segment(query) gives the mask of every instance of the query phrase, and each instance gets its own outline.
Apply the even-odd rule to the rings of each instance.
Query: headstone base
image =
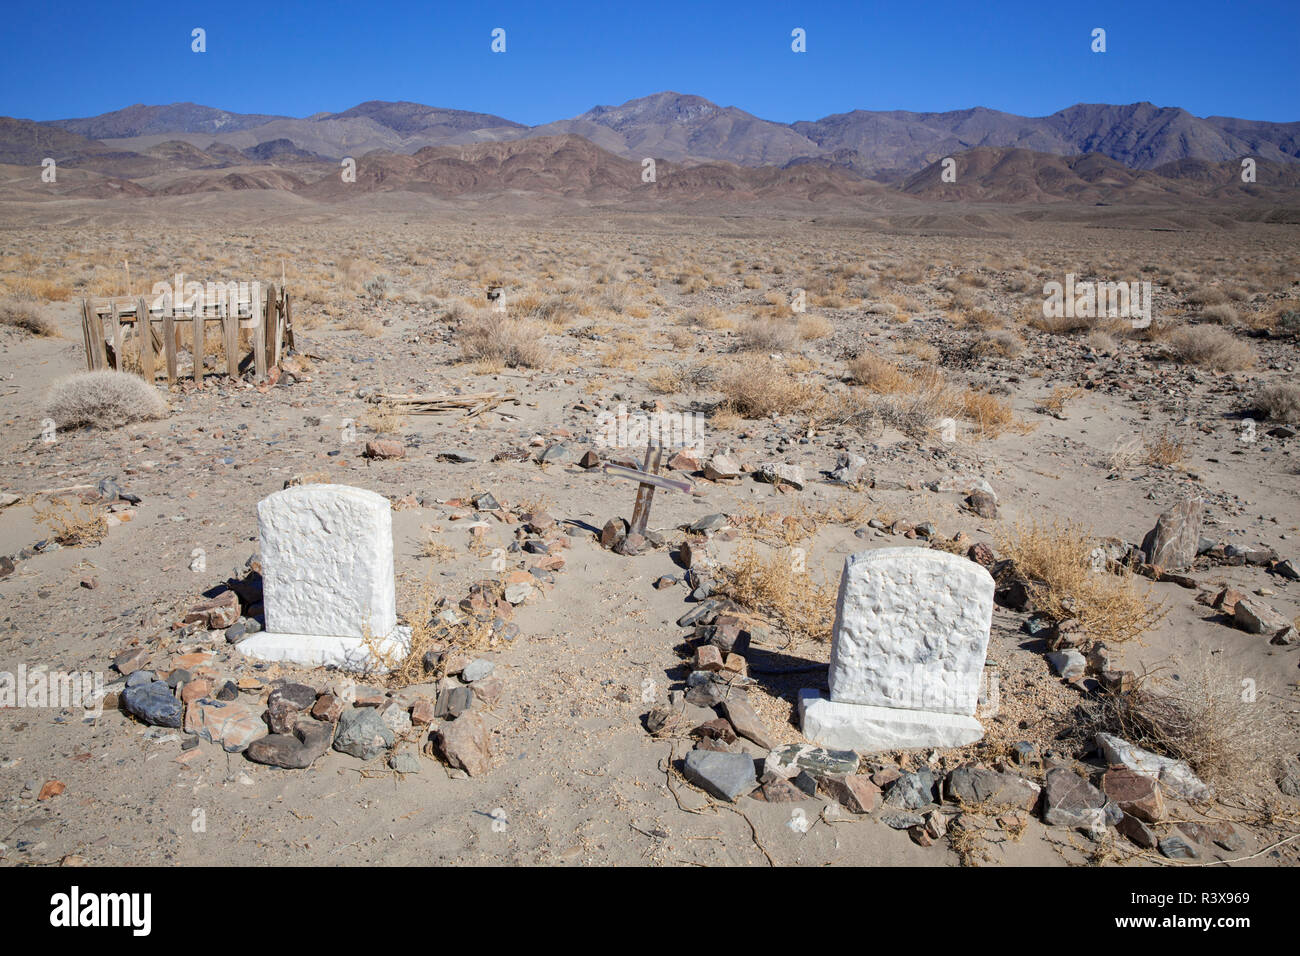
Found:
[[[406,657],[410,645],[411,631],[409,627],[398,625],[388,637],[368,642],[362,638],[354,637],[270,633],[261,632],[247,638],[237,645],[240,652],[249,657],[261,660],[290,662],[309,667],[334,666],[342,670],[383,673],[389,669],[371,648],[375,648],[383,658],[392,661],[399,661]]]
[[[817,691],[807,689],[800,691],[799,710],[803,735],[810,741],[824,747],[853,750],[863,753],[920,748],[955,748],[976,742],[984,736],[983,726],[974,717],[941,712],[901,709],[859,704],[834,702]]]

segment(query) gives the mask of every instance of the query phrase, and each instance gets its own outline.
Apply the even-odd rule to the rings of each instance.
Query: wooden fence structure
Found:
[[[88,370],[134,371],[152,384],[158,377],[159,359],[169,385],[178,382],[178,354],[182,347],[182,330],[190,329],[190,352],[193,358],[193,382],[202,388],[207,342],[218,344],[225,357],[226,373],[233,379],[252,366],[257,382],[265,382],[287,347],[294,348],[291,299],[287,289],[277,290],[276,284],[232,283],[228,288],[239,292],[230,296],[225,288],[210,289],[177,303],[170,292],[156,298],[152,307],[143,295],[82,299],[82,326]]]

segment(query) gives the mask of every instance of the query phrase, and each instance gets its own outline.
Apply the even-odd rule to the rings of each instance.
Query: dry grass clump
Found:
[[[895,364],[877,355],[869,353],[862,353],[849,360],[848,369],[851,377],[854,382],[882,394],[891,394],[909,390],[910,377]]]
[[[457,335],[463,360],[493,366],[538,368],[546,365],[552,354],[540,341],[545,331],[538,322],[515,319],[499,313],[483,312],[466,321]]]
[[[1006,358],[1012,358],[1019,354],[1023,347],[1023,341],[1013,331],[1005,329],[998,329],[983,334],[972,344],[971,351],[976,357],[983,357],[992,356]]]
[[[1163,467],[1174,467],[1185,459],[1187,451],[1185,442],[1177,436],[1172,436],[1166,427],[1160,434],[1145,438],[1143,444],[1143,459],[1149,465]]]
[[[1186,761],[1198,775],[1222,792],[1239,792],[1249,789],[1249,785],[1267,783],[1281,762],[1289,755],[1283,737],[1277,733],[1280,710],[1267,694],[1243,695],[1242,676],[1219,657],[1206,657],[1179,668],[1178,679],[1162,680],[1145,674],[1131,691],[1117,695],[1103,695],[1085,711],[1085,730],[1089,733],[1106,732],[1161,755]]]
[[[58,331],[52,321],[38,308],[33,303],[16,298],[8,298],[0,302],[0,326],[14,328],[40,337],[58,337]]]
[[[798,349],[799,329],[789,321],[777,318],[752,318],[740,327],[738,334],[738,347],[744,351],[778,353],[794,351]]]
[[[1133,639],[1160,621],[1165,613],[1163,605],[1154,604],[1126,570],[1116,573],[1093,570],[1091,554],[1097,544],[1095,536],[1078,524],[1054,520],[1050,523],[1017,523],[1010,533],[1000,532],[998,543],[1000,553],[1012,561],[1017,572],[1026,579],[1033,606],[1057,620],[1078,619],[1090,638],[1110,643],[1118,643]]]
[[[822,392],[813,384],[802,382],[778,363],[766,357],[756,356],[733,363],[719,374],[718,386],[725,398],[724,409],[747,418],[756,418],[807,411],[817,406],[823,398]]]
[[[124,372],[102,370],[75,374],[57,383],[51,388],[45,404],[45,413],[60,428],[84,426],[95,428],[114,428],[131,422],[160,419],[168,413],[166,402],[156,389],[137,376]]]
[[[777,552],[765,559],[758,554],[752,545],[746,544],[738,550],[733,564],[721,568],[717,591],[753,613],[767,619],[789,635],[821,641],[829,640],[833,624],[836,595],[836,587],[816,582],[803,568],[803,555],[790,552]]]
[[[960,417],[974,423],[983,437],[995,437],[1015,424],[1014,412],[1009,405],[987,393],[972,389],[953,388],[938,370],[926,367],[911,373],[875,355],[863,353],[848,362],[851,379],[871,391],[889,397],[886,401],[869,403],[868,413],[910,435],[927,435],[936,428],[939,420],[948,417]]]
[[[1276,383],[1261,388],[1254,399],[1254,404],[1270,420],[1282,422],[1300,422],[1300,385]]]
[[[1092,327],[1094,319],[1087,317],[1066,315],[1054,316],[1044,315],[1041,307],[1031,307],[1026,321],[1029,326],[1040,331],[1051,334],[1072,334],[1088,330]]]
[[[798,324],[798,333],[800,338],[806,341],[820,340],[831,336],[835,330],[833,324],[823,316],[811,315],[801,318]]]
[[[1232,371],[1248,369],[1254,366],[1256,360],[1254,351],[1249,345],[1236,339],[1231,332],[1216,326],[1194,326],[1178,329],[1169,336],[1168,347],[1176,361],[1218,371]]]
[[[966,389],[959,394],[959,415],[974,424],[982,437],[995,438],[1015,424],[1014,412],[1008,404],[987,393],[972,389]]]
[[[97,545],[107,535],[108,529],[103,505],[97,502],[79,505],[61,497],[50,498],[49,507],[35,510],[37,523],[49,527],[52,539],[61,545],[69,547]]]
[[[399,433],[406,421],[405,417],[392,403],[383,403],[370,406],[362,416],[360,423],[378,435]]]
[[[1204,308],[1201,312],[1202,317],[1206,320],[1226,325],[1234,323],[1240,318],[1236,308],[1229,304],[1224,303]]]
[[[1038,409],[1049,414],[1058,415],[1062,413],[1068,403],[1082,391],[1080,388],[1072,386],[1056,386],[1049,395],[1039,400]]]
[[[440,618],[448,606],[445,598],[439,596],[432,581],[427,581],[418,587],[414,596],[414,609],[404,616],[411,629],[411,638],[407,654],[400,660],[391,659],[380,652],[377,642],[367,641],[368,648],[387,670],[382,679],[388,686],[396,688],[440,680],[445,676],[446,662],[462,653],[488,648],[497,641],[490,621],[480,622],[472,616],[464,617],[459,614],[457,623],[446,623]],[[445,650],[438,668],[433,674],[426,670],[424,659],[429,650]]]

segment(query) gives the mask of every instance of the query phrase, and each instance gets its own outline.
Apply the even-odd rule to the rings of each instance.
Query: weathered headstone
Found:
[[[247,656],[270,661],[289,661],[308,666],[334,665],[347,670],[381,670],[406,656],[411,630],[397,625],[390,504],[381,494],[349,486],[327,484],[294,486],[269,496],[257,504],[266,630],[242,641],[237,648]]]
[[[992,618],[994,581],[984,567],[947,552],[921,548],[889,548],[847,556],[839,589],[829,668],[829,698],[811,689],[800,692],[800,711],[804,736],[820,745],[866,752],[925,747],[958,747],[981,739],[984,730],[975,717]]]

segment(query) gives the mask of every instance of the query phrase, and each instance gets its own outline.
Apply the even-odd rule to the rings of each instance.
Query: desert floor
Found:
[[[1101,842],[1023,816],[969,813],[963,835],[924,847],[868,815],[824,813],[825,796],[798,804],[712,800],[674,769],[693,741],[649,735],[641,718],[687,675],[686,585],[654,588],[662,574],[683,575],[675,556],[686,524],[720,512],[732,527],[705,546],[718,570],[801,550],[805,596],[826,613],[845,554],[918,542],[904,530],[929,521],[936,539],[986,542],[1000,553],[1010,539],[1070,526],[1136,543],[1182,495],[1204,496],[1207,537],[1300,560],[1300,444],[1260,420],[1254,441],[1241,440],[1259,388],[1296,383],[1297,339],[1281,334],[1278,317],[1299,309],[1300,226],[1166,215],[1025,215],[956,208],[942,217],[782,216],[521,211],[491,205],[452,211],[386,197],[364,210],[283,203],[262,211],[242,195],[243,208],[89,203],[0,208],[0,282],[51,318],[57,336],[0,327],[0,490],[22,498],[0,512],[0,555],[15,556],[52,535],[39,518],[110,476],[142,501],[98,543],[30,554],[0,581],[0,670],[103,671],[129,645],[148,647],[155,671],[186,651],[211,650],[220,677],[325,682],[333,676],[249,662],[217,631],[181,636],[171,627],[202,593],[241,573],[257,548],[256,503],[295,477],[367,487],[392,499],[399,615],[440,594],[454,606],[514,539],[516,525],[493,520],[477,535],[468,498],[486,490],[515,514],[546,510],[569,529],[564,568],[515,612],[520,636],[470,649],[495,661],[505,691],[485,714],[493,730],[493,771],[468,779],[427,755],[414,775],[331,751],[304,772],[263,767],[206,742],[182,762],[180,734],[147,727],[115,709],[90,722],[71,710],[10,709],[0,713],[0,861],[13,865],[84,861],[93,865],[178,864],[1176,864],[1114,835]],[[127,260],[134,294],[170,278],[284,280],[295,298],[295,371],[265,391],[213,373],[195,390],[184,364],[165,419],[42,436],[45,394],[54,381],[84,369],[78,300],[122,291]],[[1173,801],[1162,836],[1182,820],[1233,820],[1244,842],[1234,852],[1206,842],[1198,862],[1247,858],[1300,831],[1300,802],[1279,792],[1273,762],[1300,749],[1296,693],[1300,649],[1235,629],[1195,597],[1230,585],[1292,619],[1300,615],[1300,585],[1253,565],[1193,567],[1194,589],[1134,576],[1125,585],[1165,612],[1156,625],[1110,648],[1122,667],[1176,684],[1196,673],[1229,700],[1248,679],[1258,691],[1251,766],[1225,769],[1219,802],[1195,808]],[[576,462],[594,443],[600,411],[652,403],[707,415],[699,462],[728,447],[748,467],[770,459],[803,466],[805,488],[694,478],[696,494],[657,493],[650,524],[667,543],[632,558],[603,549],[593,535],[613,516],[630,517],[635,487]],[[1093,692],[1057,678],[1021,614],[997,607],[988,654],[1002,675],[999,712],[985,718],[986,742],[960,752],[870,755],[870,767],[996,763],[1020,740],[1095,768],[1076,713]],[[1156,314],[1150,330],[1105,318],[1074,328],[1038,328],[1043,284],[1067,275],[1152,282]],[[772,670],[826,662],[826,628],[801,609],[792,620],[775,610],[749,661]],[[825,687],[824,670],[760,674],[750,697],[776,739],[802,740],[791,711],[799,687]],[[358,397],[362,393],[498,393],[517,401],[478,413],[402,414]],[[982,519],[963,506],[966,477],[982,477],[997,493],[999,516]],[[849,487],[826,479],[841,451],[865,456],[870,480]],[[1238,348],[1205,355],[1178,336],[1223,331]],[[484,288],[503,285],[512,332],[492,325]],[[402,439],[402,460],[363,458],[367,440]],[[1251,864],[1295,865],[1295,841],[1253,857]],[[557,440],[573,453],[547,465],[534,458]],[[935,421],[955,417],[956,441],[940,440]],[[60,796],[36,799],[48,780],[66,784]],[[789,309],[795,289],[805,290],[806,312]],[[601,453],[639,459],[633,447]]]

